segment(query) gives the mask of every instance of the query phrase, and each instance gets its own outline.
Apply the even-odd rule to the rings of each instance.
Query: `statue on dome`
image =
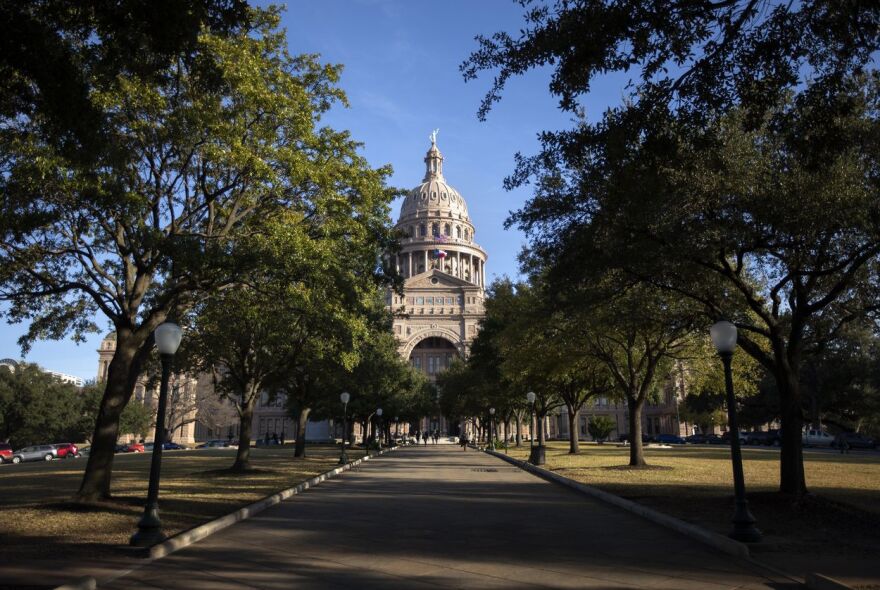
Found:
[[[431,141],[432,145],[436,145],[436,139],[437,135],[439,132],[439,128],[433,130],[429,137]]]

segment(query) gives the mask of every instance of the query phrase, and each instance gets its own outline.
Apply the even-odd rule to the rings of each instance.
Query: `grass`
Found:
[[[880,528],[880,455],[865,453],[841,454],[806,450],[804,467],[810,495],[798,502],[777,493],[779,480],[778,450],[743,448],[743,465],[750,508],[773,551],[761,557],[793,571],[810,567],[821,561],[844,563],[843,569],[859,569],[859,562],[875,572],[880,549],[877,532]],[[581,446],[581,455],[569,455],[567,441],[548,442],[545,468],[575,480],[585,483],[724,534],[729,533],[734,504],[730,451],[728,446],[678,446],[671,448],[649,447],[644,451],[649,468],[628,468],[629,448],[613,444]],[[519,459],[528,459],[529,447],[525,445],[518,449],[511,446],[509,454]]]
[[[150,462],[150,453],[119,454],[114,459],[113,500],[90,506],[81,506],[70,502],[79,485],[86,459],[8,465],[0,468],[0,537],[5,539],[3,554],[7,560],[32,559],[62,555],[71,558],[112,554],[127,543],[142,512],[147,490]],[[338,459],[338,446],[308,446],[306,458],[294,460],[291,445],[280,448],[253,449],[251,454],[254,471],[246,474],[232,474],[227,471],[234,459],[235,449],[211,449],[163,453],[160,493],[160,511],[164,532],[169,536],[233,511],[242,506],[289,487],[334,467]],[[363,456],[363,451],[351,449],[348,456],[353,460]]]

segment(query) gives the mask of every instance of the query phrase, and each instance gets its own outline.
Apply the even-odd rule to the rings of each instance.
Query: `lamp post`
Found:
[[[376,439],[378,448],[380,451],[382,447],[382,435],[381,426],[382,422],[381,419],[383,412],[382,408],[378,408],[376,411],[377,419],[377,425],[376,429],[377,431],[377,435]]]
[[[347,391],[340,394],[340,401],[344,404],[343,417],[343,427],[341,451],[340,458],[338,464],[343,465],[348,463],[349,459],[347,455],[346,448],[347,426],[347,404],[350,400],[350,395]]]
[[[541,434],[542,428],[536,412],[536,394],[533,392],[527,392],[527,399],[531,407],[534,418],[536,433],[532,432],[529,462],[535,465],[541,465],[545,464],[545,448],[542,443],[541,438]],[[534,442],[535,434],[537,434],[539,444],[535,445]]]
[[[495,408],[490,406],[489,411],[490,416],[489,421],[489,439],[488,443],[487,448],[494,450],[494,420]]]
[[[157,327],[154,334],[161,361],[161,380],[154,439],[151,461],[147,500],[142,517],[138,523],[138,529],[129,540],[132,546],[145,547],[153,545],[164,540],[158,508],[158,499],[162,452],[165,439],[165,421],[168,387],[173,356],[179,347],[182,336],[182,329],[174,323],[166,322]]]
[[[737,330],[733,324],[727,321],[719,321],[710,328],[710,335],[713,343],[724,365],[726,395],[728,415],[728,426],[731,434],[730,438],[736,508],[732,520],[733,528],[729,536],[739,541],[748,542],[756,542],[761,540],[763,534],[755,527],[756,520],[749,510],[746,497],[739,434],[736,411],[736,401],[734,396],[731,365],[733,354],[736,348]]]

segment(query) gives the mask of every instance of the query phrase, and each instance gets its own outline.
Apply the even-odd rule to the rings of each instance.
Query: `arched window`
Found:
[[[455,231],[456,229],[456,238],[461,239],[462,235],[461,227],[460,226],[456,226]]]
[[[419,227],[419,236],[422,237],[426,236],[427,231],[426,224],[422,223]]]
[[[464,236],[465,240],[469,240],[469,231],[470,230],[466,229],[464,231]]]
[[[436,237],[440,235],[439,232],[440,231],[438,223],[432,223],[432,236]]]
[[[446,236],[450,236],[451,234],[451,230],[450,223],[449,225],[448,223],[444,225],[444,233]]]

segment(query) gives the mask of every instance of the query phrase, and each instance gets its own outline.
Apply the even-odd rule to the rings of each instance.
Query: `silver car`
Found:
[[[57,458],[57,449],[52,445],[37,445],[23,448],[15,452],[12,458],[12,462],[16,464],[25,461],[50,461]]]

